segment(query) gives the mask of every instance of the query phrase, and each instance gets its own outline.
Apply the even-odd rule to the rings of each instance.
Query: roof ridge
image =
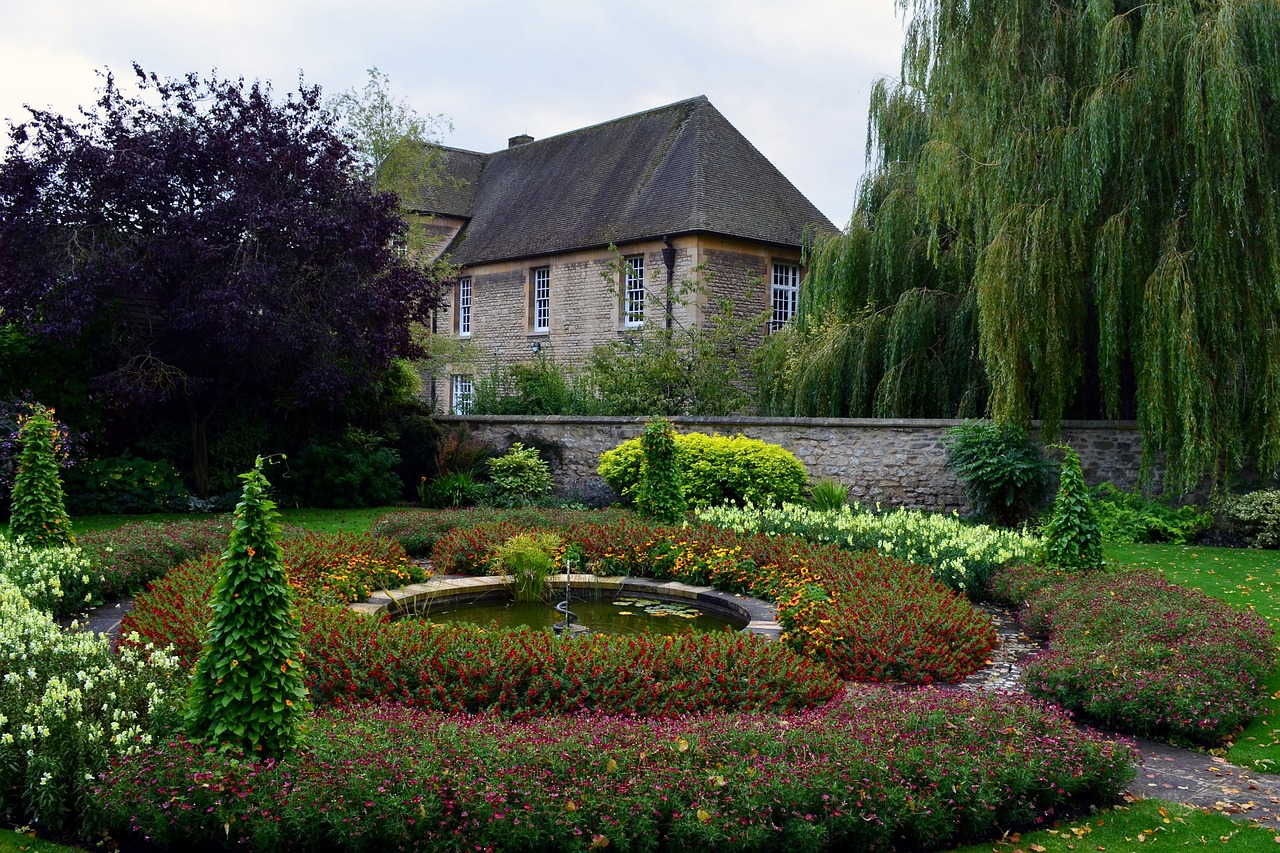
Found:
[[[637,119],[666,111],[670,111],[690,105],[704,103],[708,106],[712,106],[706,95],[698,95],[661,106],[638,111],[627,115],[551,135],[546,137],[536,138],[531,142],[525,143],[514,148],[504,148],[491,152],[484,156],[491,156],[509,151],[522,149],[581,133],[595,131],[599,129]]]

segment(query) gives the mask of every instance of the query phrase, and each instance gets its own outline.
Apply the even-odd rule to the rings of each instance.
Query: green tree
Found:
[[[602,412],[611,415],[722,415],[737,412],[750,404],[752,379],[746,365],[752,342],[758,340],[765,321],[764,314],[743,315],[732,299],[711,297],[712,274],[699,266],[693,276],[658,287],[646,285],[646,312],[644,326],[629,330],[622,338],[594,348],[586,365],[584,381],[598,393]],[[618,252],[602,272],[601,277],[613,287],[625,279],[626,260]],[[709,305],[703,323],[683,323],[679,309],[703,298]],[[666,314],[666,304],[672,305],[672,312]],[[659,311],[648,310],[653,305],[661,306]]]
[[[15,538],[21,537],[30,546],[65,546],[73,543],[72,526],[64,505],[64,496],[58,468],[59,446],[59,432],[53,418],[53,411],[37,404],[29,415],[20,418],[18,436],[21,449],[18,456],[12,496],[10,531]]]
[[[448,120],[438,115],[420,115],[402,99],[397,100],[391,93],[389,76],[373,66],[367,70],[368,79],[361,90],[350,89],[333,99],[333,107],[342,117],[353,138],[353,146],[360,157],[372,184],[380,191],[394,192],[403,199],[411,199],[423,182],[439,180],[440,142],[443,133],[453,128]]]
[[[640,439],[643,454],[636,496],[636,507],[641,515],[665,523],[675,524],[682,520],[687,507],[681,483],[681,473],[676,442],[676,432],[671,421],[664,418],[659,418],[647,423]]]
[[[911,11],[899,81],[877,86],[870,115],[873,174],[863,186],[850,230],[814,252],[809,302],[797,324],[797,356],[773,354],[775,379],[764,402],[785,409],[778,364],[819,360],[821,348],[857,354],[846,376],[848,411],[886,413],[895,398],[930,402],[936,414],[987,412],[1001,422],[1022,423],[1039,416],[1050,438],[1065,415],[1138,417],[1150,461],[1164,454],[1167,485],[1184,491],[1206,475],[1219,477],[1254,456],[1265,473],[1280,468],[1280,66],[1280,6],[1272,0],[1097,0],[1068,4],[1015,0],[898,0]],[[816,382],[799,373],[792,407],[843,404],[822,399],[839,359],[831,355]],[[953,381],[912,369],[931,357],[960,371]],[[827,315],[842,320],[850,331],[807,337]]]
[[[262,471],[263,459],[259,457],[253,470],[241,476],[245,483],[211,603],[213,614],[208,635],[189,690],[185,716],[186,729],[191,738],[241,749],[253,755],[280,756],[297,745],[307,707],[300,640],[300,624],[295,613],[278,540],[281,530],[276,504],[266,496],[270,485]]]

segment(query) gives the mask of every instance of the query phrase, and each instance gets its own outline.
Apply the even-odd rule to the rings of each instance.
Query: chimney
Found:
[[[510,137],[508,141],[508,149],[513,148],[530,143],[534,141],[534,137],[527,134],[521,134],[521,135]]]

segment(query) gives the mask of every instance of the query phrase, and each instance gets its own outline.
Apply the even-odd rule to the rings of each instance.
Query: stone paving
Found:
[[[1129,797],[1164,799],[1218,812],[1240,820],[1251,820],[1280,831],[1280,776],[1255,772],[1229,763],[1223,758],[1141,739],[1125,738],[1136,745],[1142,755],[1143,762],[1128,792]],[[1026,660],[1042,650],[1043,646],[1022,632],[1010,612],[980,604],[978,608],[991,615],[1000,638],[989,665],[957,685],[959,689],[1023,693],[1022,672]]]
[[[1252,820],[1280,831],[1280,775],[1263,774],[1230,764],[1223,758],[1149,741],[1126,738],[1141,750],[1143,762],[1127,794],[1132,798],[1155,798],[1173,801],[1221,813],[1240,820]],[[951,689],[1024,693],[1022,673],[1026,660],[1044,647],[1021,631],[1011,614],[1001,609],[980,605],[980,609],[991,615],[1000,638],[987,666]],[[114,636],[118,634],[122,617],[134,606],[131,598],[121,602],[100,607],[78,618],[80,627]]]

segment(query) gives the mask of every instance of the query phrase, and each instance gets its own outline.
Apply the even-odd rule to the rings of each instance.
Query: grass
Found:
[[[368,531],[373,521],[385,514],[401,507],[390,507],[346,509],[297,508],[281,507],[280,512],[285,523],[298,525],[315,532],[334,533],[343,531],[360,533]],[[187,513],[156,513],[143,515],[125,514],[79,516],[72,518],[73,530],[77,533],[111,529],[128,523],[140,521],[170,522],[198,519],[206,516]],[[8,535],[8,525],[0,525],[0,535]]]
[[[1222,815],[1158,800],[1139,800],[1130,805],[1118,807],[1048,829],[1031,833],[1013,834],[997,842],[986,842],[956,849],[951,853],[1065,853],[1069,851],[1113,851],[1119,853],[1141,849],[1153,851],[1192,848],[1230,849],[1236,851],[1276,851],[1280,839],[1275,830],[1242,823]]]
[[[70,853],[81,850],[81,848],[70,847],[44,840],[33,838],[23,833],[6,830],[0,830],[0,853]]]
[[[1202,591],[1218,599],[1262,615],[1276,632],[1280,633],[1280,552],[1268,550],[1220,548],[1160,544],[1156,545],[1107,545],[1105,550],[1109,561],[1159,570],[1172,582]],[[1236,738],[1224,754],[1228,761],[1265,772],[1280,773],[1280,667],[1266,681],[1267,694],[1263,710]]]

